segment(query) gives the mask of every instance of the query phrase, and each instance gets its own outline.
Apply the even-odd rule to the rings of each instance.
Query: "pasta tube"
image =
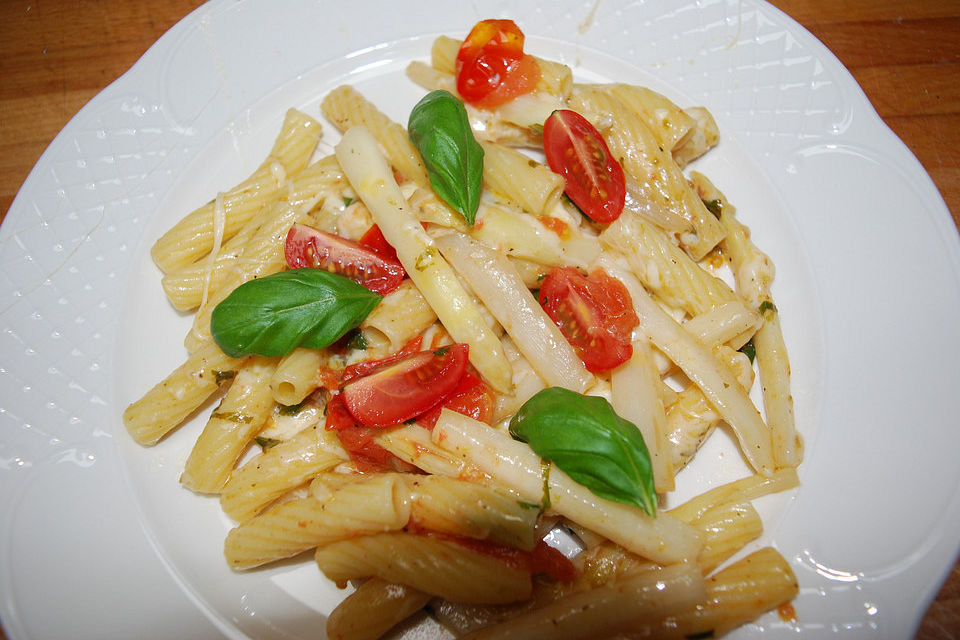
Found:
[[[702,543],[696,531],[665,513],[650,518],[638,508],[600,498],[572,480],[554,465],[550,465],[547,476],[539,458],[526,444],[513,440],[509,435],[449,410],[444,410],[433,431],[433,442],[467,460],[492,477],[495,482],[515,491],[531,504],[542,504],[547,490],[551,510],[618,543],[634,552],[657,562],[669,563],[695,559]]]
[[[443,256],[452,264],[490,311],[540,377],[550,385],[583,392],[591,380],[591,376],[556,324],[552,321],[524,284],[520,276],[505,257],[462,234],[451,232],[436,237],[435,241]]]
[[[290,109],[287,113],[282,129],[268,157],[248,180],[224,194],[222,231],[224,239],[229,239],[285,186],[287,178],[307,165],[321,137],[321,126],[316,120],[294,109]],[[160,238],[151,249],[151,255],[159,267],[166,272],[184,267],[201,258],[213,248],[216,220],[214,203],[210,202],[183,218]]]
[[[216,392],[222,382],[232,379],[246,358],[230,358],[211,340],[189,357],[186,362],[175,370],[124,411],[123,421],[132,437],[141,444],[152,445],[177,426]]]
[[[384,580],[408,585],[423,592],[457,601],[496,604],[515,602],[528,598],[531,591],[530,574],[525,570],[512,567],[490,555],[472,550],[455,542],[424,535],[404,533],[388,533],[376,535],[363,536],[337,542],[318,548],[315,558],[322,572],[334,582],[343,583],[349,580],[376,576]]]
[[[347,131],[336,147],[337,156],[349,180],[368,208],[384,236],[397,253],[398,258],[408,274],[454,340],[470,345],[469,360],[490,385],[502,392],[509,392],[511,379],[510,366],[498,338],[487,324],[478,308],[459,282],[455,274],[414,217],[372,135],[364,127],[356,127]]]
[[[186,462],[180,480],[181,484],[199,493],[218,493],[226,482],[240,456],[267,419],[274,405],[267,382],[275,368],[275,361],[257,356],[250,358],[240,370],[220,404],[212,414],[197,440]]]

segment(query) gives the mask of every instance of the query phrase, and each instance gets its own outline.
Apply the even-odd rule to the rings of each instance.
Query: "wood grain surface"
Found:
[[[65,124],[90,99],[129,68],[162,34],[201,3],[195,0],[1,0],[0,5],[0,222],[35,162]],[[960,227],[960,3],[956,0],[776,0],[772,3],[812,32],[846,65],[890,128],[907,144],[932,177],[948,205],[955,223]],[[924,618],[916,638],[923,640],[960,638],[960,565],[955,567]]]

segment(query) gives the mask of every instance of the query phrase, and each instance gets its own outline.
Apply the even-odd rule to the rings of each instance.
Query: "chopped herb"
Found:
[[[343,199],[343,204],[344,208],[348,207],[356,200],[353,198],[348,196],[344,196]]]
[[[564,192],[561,197],[562,202],[566,205],[568,205],[583,215],[585,215],[578,205]]]
[[[715,217],[719,218],[722,214],[723,204],[720,199],[715,199],[707,201],[703,201],[705,206]]]
[[[442,356],[446,355],[450,348],[449,346],[445,346],[438,349],[433,352],[435,356]]]
[[[228,370],[227,371],[221,370],[215,370],[213,371],[216,383],[219,384],[232,379],[236,376],[236,371]]]
[[[351,349],[360,350],[365,350],[369,347],[364,333],[357,328],[350,336],[347,342],[347,347]]]
[[[756,355],[756,349],[754,345],[751,340],[744,344],[739,351],[747,356],[750,362],[753,363],[755,359]]]
[[[256,442],[261,448],[265,450],[274,447],[282,441],[272,438],[260,436],[255,437]]]
[[[759,306],[758,310],[761,315],[765,315],[767,311],[777,312],[775,305],[769,300],[764,300]]]
[[[535,168],[539,165],[538,164],[535,159],[529,159],[527,163],[528,163],[528,167]]]
[[[551,465],[551,461],[545,458],[541,458],[541,469],[543,477],[543,493],[542,502],[540,506],[541,511],[546,511],[551,507],[551,503],[549,486]]]
[[[240,424],[250,424],[253,420],[253,416],[247,414],[243,414],[239,412],[224,412],[216,411],[211,414],[211,418],[216,418]]]
[[[278,405],[278,413],[285,416],[294,416],[298,414],[304,407],[307,401],[305,400],[297,404],[289,405]]]
[[[529,125],[529,129],[536,135],[542,135],[544,128],[542,124],[538,123],[536,123]]]

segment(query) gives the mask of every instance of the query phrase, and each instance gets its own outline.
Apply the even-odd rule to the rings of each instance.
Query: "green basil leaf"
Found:
[[[705,206],[715,217],[719,218],[722,214],[723,202],[719,199],[715,199],[707,201],[703,201]]]
[[[211,331],[214,339],[227,356],[236,357],[252,354],[274,357],[286,355],[298,347],[321,348],[330,345],[359,324],[381,300],[381,296],[342,276],[318,269],[303,268],[284,271],[244,283],[216,306],[211,317]]]
[[[418,102],[411,112],[408,123],[409,137],[420,153],[425,165],[431,185],[439,197],[456,210],[461,213],[469,225],[474,224],[480,199],[484,150],[475,139],[463,104],[449,92],[435,89]]]
[[[276,439],[260,436],[255,437],[255,442],[264,450],[271,448],[281,443],[281,441]]]
[[[574,480],[601,498],[638,506],[651,516],[656,514],[657,499],[649,454],[639,429],[632,423],[618,416],[608,401],[600,397],[582,395],[565,389],[553,387],[542,390],[527,401],[511,419],[510,431],[515,437],[528,443],[537,454],[551,461]]]

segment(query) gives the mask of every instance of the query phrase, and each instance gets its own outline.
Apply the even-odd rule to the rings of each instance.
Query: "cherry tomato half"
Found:
[[[288,232],[285,244],[285,257],[287,264],[291,269],[305,267],[318,268],[342,275],[381,295],[385,295],[399,287],[405,275],[405,271],[399,261],[361,244],[336,235],[327,233],[303,224],[294,224]]]
[[[480,378],[467,371],[461,379],[456,389],[448,395],[444,401],[417,418],[417,423],[421,426],[432,430],[440,416],[442,409],[446,408],[490,425],[492,420],[495,401],[492,391]]]
[[[543,141],[546,158],[551,170],[565,178],[566,182],[565,192],[584,214],[597,222],[605,223],[617,220],[624,206],[626,190],[624,173],[620,164],[611,154],[603,136],[582,116],[573,110],[557,110],[544,122]]]
[[[380,229],[375,223],[367,230],[359,240],[359,244],[366,246],[385,258],[399,262],[395,249],[387,242]]]
[[[326,429],[335,431],[339,440],[360,473],[392,471],[412,471],[411,467],[378,444],[373,437],[381,431],[375,428],[357,425],[344,404],[341,393],[331,397],[326,406]]]
[[[379,359],[364,360],[350,365],[343,369],[341,377],[341,384],[345,384],[356,378],[362,377],[371,373],[376,369],[382,366],[414,354],[421,350],[422,336],[416,336],[409,341],[399,350],[389,355]]]
[[[551,319],[557,324],[588,370],[595,373],[613,369],[629,359],[632,354],[632,330],[639,324],[629,293],[621,282],[609,276],[599,268],[586,277],[573,268],[559,267],[551,270],[541,283],[539,294],[539,302]]]
[[[456,344],[434,351],[422,351],[385,365],[344,385],[340,395],[353,418],[361,425],[375,427],[385,427],[409,420],[431,409],[445,400],[457,387],[467,368],[469,347],[465,344]]]
[[[494,108],[534,89],[540,77],[539,65],[534,58],[523,53],[524,35],[512,20],[483,20],[475,25],[461,46],[456,61],[457,91],[466,102],[482,108]]]

